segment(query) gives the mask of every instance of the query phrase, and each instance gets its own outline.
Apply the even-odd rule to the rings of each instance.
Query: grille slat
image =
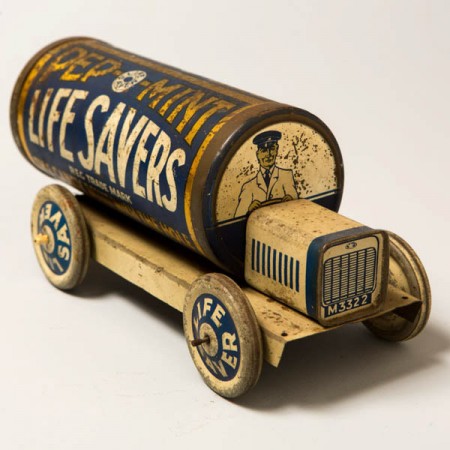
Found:
[[[350,253],[330,258],[324,262],[323,281],[323,300],[324,304],[332,303],[354,297],[362,294],[366,294],[374,290],[376,263],[376,249],[372,247]]]

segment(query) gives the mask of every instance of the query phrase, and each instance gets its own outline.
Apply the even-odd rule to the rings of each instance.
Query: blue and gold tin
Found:
[[[331,132],[321,120],[306,111],[262,98],[115,48],[103,42],[88,38],[70,38],[55,43],[42,50],[29,62],[18,79],[11,102],[11,122],[16,141],[24,156],[35,166],[50,176],[65,181],[100,202],[114,208],[206,257],[223,268],[238,275],[243,275],[246,224],[249,213],[257,207],[304,197],[337,212],[343,188],[343,166],[339,147]]]

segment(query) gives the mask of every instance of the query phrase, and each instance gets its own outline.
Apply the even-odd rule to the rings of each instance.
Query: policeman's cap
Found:
[[[253,142],[258,148],[266,148],[270,147],[274,144],[278,143],[278,142],[281,138],[281,132],[274,130],[269,130],[271,131],[266,131],[261,133],[254,137]]]

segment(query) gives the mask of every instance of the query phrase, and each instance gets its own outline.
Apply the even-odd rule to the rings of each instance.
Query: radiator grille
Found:
[[[373,292],[375,286],[376,266],[376,249],[372,247],[330,258],[324,262],[323,291],[323,303],[328,304],[352,298],[356,296]]]

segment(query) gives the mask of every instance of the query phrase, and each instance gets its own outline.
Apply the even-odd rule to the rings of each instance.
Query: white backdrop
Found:
[[[450,444],[450,340],[449,261],[449,150],[450,8],[447,1],[223,1],[58,1],[18,2],[0,0],[0,95],[1,189],[0,252],[0,449],[44,449],[243,448],[250,445],[261,448],[312,448],[339,447],[372,449],[402,447],[410,449],[445,448]],[[35,260],[29,236],[29,208],[38,189],[51,181],[23,160],[14,144],[9,127],[9,98],[18,73],[33,54],[52,41],[75,34],[96,37],[117,46],[260,95],[309,110],[327,123],[340,143],[347,175],[341,213],[370,226],[392,230],[406,239],[420,255],[430,277],[434,302],[430,324],[418,338],[397,346],[374,339],[361,325],[350,326],[291,345],[278,369],[265,365],[258,387],[236,403],[221,399],[204,385],[190,359],[183,337],[181,315],[100,267],[93,266],[83,287],[71,294],[59,292],[46,282]]]

